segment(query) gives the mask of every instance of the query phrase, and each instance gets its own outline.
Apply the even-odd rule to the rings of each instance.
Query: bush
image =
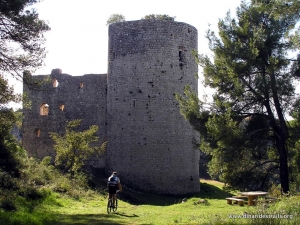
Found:
[[[4,192],[6,193],[1,193],[0,202],[0,208],[5,210],[8,211],[15,211],[17,210],[16,201],[15,203],[16,195],[15,193],[8,192]]]
[[[26,160],[24,164],[25,164],[24,172],[22,178],[22,179],[35,185],[41,185],[39,186],[47,185],[53,181],[54,179],[55,181],[55,176],[58,173],[53,166],[48,163],[51,158],[52,157],[46,157],[40,162],[34,158],[30,158]]]
[[[269,188],[268,192],[271,194],[269,195],[277,198],[281,197],[282,193],[281,195],[281,186],[279,185],[271,184],[273,185]]]
[[[3,189],[14,189],[18,186],[17,181],[17,179],[16,179],[9,174],[8,172],[4,171],[1,170],[1,167],[0,170],[0,187]]]
[[[296,224],[294,225],[300,224],[299,212],[300,204],[300,197],[298,196],[293,196],[289,197],[284,197],[279,201],[275,203],[269,204],[271,205],[262,204],[258,205],[251,213],[251,214],[256,215],[271,215],[274,217],[272,218],[257,218],[249,220],[250,224],[261,225],[270,224],[274,225],[289,224]],[[285,217],[287,218],[282,218]]]

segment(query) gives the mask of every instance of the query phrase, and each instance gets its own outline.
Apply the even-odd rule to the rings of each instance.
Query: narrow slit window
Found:
[[[46,103],[42,103],[40,106],[40,115],[44,116],[49,114],[49,105]]]
[[[183,62],[183,54],[184,48],[181,46],[179,46],[179,61],[182,62]]]
[[[131,107],[137,107],[137,100],[136,99],[132,99],[132,102]]]
[[[179,52],[179,61],[182,62],[183,60],[183,55],[181,49]]]

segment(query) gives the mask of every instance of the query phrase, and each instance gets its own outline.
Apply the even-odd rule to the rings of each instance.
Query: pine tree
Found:
[[[206,121],[199,119],[198,122],[207,129],[204,137],[212,146],[203,145],[212,156],[211,167],[215,166],[223,176],[229,176],[231,171],[243,171],[242,166],[250,165],[246,172],[250,172],[259,166],[267,173],[275,170],[278,165],[281,186],[284,193],[289,193],[289,178],[287,141],[289,137],[289,128],[285,117],[293,107],[296,99],[294,81],[299,78],[299,62],[297,58],[293,58],[289,53],[296,47],[288,36],[298,21],[298,17],[294,13],[280,14],[270,10],[270,1],[252,1],[252,3],[242,2],[237,11],[237,18],[232,18],[229,12],[225,19],[220,20],[218,25],[219,31],[217,36],[214,31],[208,30],[207,35],[209,46],[213,54],[212,58],[201,54],[197,56],[198,63],[203,68],[204,82],[206,86],[214,89],[213,102],[208,110],[203,109],[203,104],[199,105],[200,115],[205,112],[210,114]],[[217,164],[221,162],[227,170],[226,174]],[[285,4],[281,1],[274,1],[274,7]],[[193,112],[195,116],[200,117],[198,112]],[[247,177],[250,173],[244,173],[243,177]],[[229,177],[222,178],[228,181]],[[235,156],[239,161],[233,160]],[[251,176],[257,176],[257,172]]]

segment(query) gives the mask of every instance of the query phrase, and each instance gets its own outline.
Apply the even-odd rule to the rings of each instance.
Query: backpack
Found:
[[[115,178],[116,177],[112,177],[109,179],[108,186],[117,186],[117,184]]]

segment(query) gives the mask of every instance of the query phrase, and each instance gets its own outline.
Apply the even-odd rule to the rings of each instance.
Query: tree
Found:
[[[300,18],[300,7],[299,0],[288,0],[290,1],[282,0],[267,0],[269,1],[263,0],[252,0],[253,4],[260,6],[262,6],[263,3],[268,5],[265,9],[265,10],[276,18],[279,19],[283,17],[288,14],[288,15],[293,16],[295,20],[299,20]],[[295,47],[299,49],[300,47],[300,27],[296,28],[294,33],[289,34],[289,37],[288,37]],[[286,24],[287,27],[291,24]]]
[[[0,110],[0,170],[6,171],[7,172],[14,176],[19,176],[20,161],[18,155],[22,155],[23,154],[15,139],[10,132],[16,121],[15,114],[12,109],[4,109]]]
[[[241,156],[240,164],[245,158],[245,154],[251,152],[252,159],[256,150],[263,169],[273,170],[278,164],[281,186],[284,193],[289,193],[289,176],[287,143],[289,136],[289,129],[285,116],[292,108],[297,96],[295,92],[294,82],[299,76],[294,68],[299,68],[297,59],[292,59],[287,53],[294,49],[294,45],[286,36],[295,26],[298,21],[294,14],[289,14],[277,16],[269,10],[269,4],[262,1],[258,4],[250,4],[243,2],[237,10],[237,19],[231,18],[229,12],[225,19],[219,21],[219,37],[212,31],[208,29],[207,36],[209,46],[214,55],[212,59],[205,55],[197,55],[198,64],[203,68],[204,81],[205,85],[215,89],[210,110],[210,115],[205,124],[211,144],[216,145],[211,148],[213,160],[218,158],[226,159],[227,153],[236,152],[229,156]],[[224,163],[226,167],[231,166],[240,167],[237,161],[232,163],[228,157]],[[244,141],[248,132],[249,140],[255,136],[256,142]]]
[[[13,93],[13,89],[8,86],[8,82],[4,78],[0,76],[0,173],[2,170],[14,176],[19,176],[19,169],[20,163],[17,154],[19,153],[19,149],[14,138],[10,133],[12,128],[15,124],[17,119],[16,115],[12,109],[8,109],[5,105],[11,101],[15,101],[16,102],[20,101],[20,96],[18,96]]]
[[[26,157],[25,151],[20,147],[11,133],[11,129],[17,122],[19,114],[17,115],[13,110],[8,108],[7,104],[11,102],[20,102],[21,96],[14,93],[13,89],[9,86],[7,81],[3,76],[9,76],[12,78],[22,79],[22,74],[24,70],[33,70],[42,65],[43,59],[45,56],[45,50],[42,46],[45,40],[43,36],[44,32],[50,29],[44,21],[38,19],[38,15],[35,10],[27,8],[39,0],[0,0],[0,178],[0,187],[10,189],[18,186],[15,182],[15,177],[19,177],[23,168],[22,159]]]
[[[95,133],[98,131],[98,126],[94,125],[90,126],[89,130],[75,132],[75,128],[80,125],[81,121],[77,119],[69,122],[66,127],[66,132],[62,137],[56,133],[50,133],[51,138],[53,139],[55,143],[54,148],[56,152],[55,163],[56,165],[60,166],[71,174],[71,177],[74,177],[75,174],[80,171],[84,165],[86,160],[93,155],[98,153],[99,154],[105,150],[106,146],[106,142],[99,147],[98,146],[92,147],[91,145],[96,142],[97,142],[98,138]]]
[[[256,117],[246,118],[238,124],[231,116],[230,109],[221,114],[213,113],[209,111],[209,107],[199,100],[197,93],[191,91],[187,85],[183,96],[176,94],[176,98],[180,105],[180,111],[196,130],[200,132],[201,137],[199,146],[200,150],[203,154],[201,160],[207,160],[208,168],[199,168],[208,170],[208,173],[212,178],[223,181],[227,187],[243,190],[266,189],[271,185],[271,181],[277,183],[278,177],[277,170],[278,172],[278,159],[273,155],[274,149],[272,140],[268,134],[267,125],[263,119]],[[257,130],[261,130],[258,134]]]
[[[10,102],[20,102],[21,98],[21,96],[15,94],[13,88],[9,87],[8,82],[4,77],[0,75],[0,112],[1,110],[1,109],[5,108],[5,105]]]
[[[141,18],[143,20],[163,20],[174,21],[176,17],[172,17],[168,15],[164,14],[151,14],[147,15]]]
[[[43,33],[50,30],[49,26],[43,21],[38,18],[38,13],[33,9],[27,8],[40,0],[1,0],[0,5],[0,70],[1,75],[5,73],[16,77],[22,77],[22,72],[25,70],[32,71],[41,66],[45,57],[45,49],[43,46],[45,39]]]
[[[290,160],[289,161],[290,166],[291,182],[292,185],[294,190],[299,190],[300,186],[300,154],[299,150],[300,144],[300,136],[299,132],[300,128],[300,121],[298,115],[294,120],[290,121],[289,122],[291,126],[291,128],[289,131],[291,136],[288,142]]]
[[[107,21],[107,25],[106,23],[107,26],[114,23],[120,22],[124,22],[125,20],[125,16],[124,16],[121,14],[112,14]]]
[[[22,169],[24,168],[23,159],[26,158],[26,153],[24,149],[20,147],[16,139],[11,132],[12,128],[16,125],[18,118],[17,118],[20,114],[17,115],[13,110],[6,107],[6,104],[11,101],[19,101],[21,96],[16,96],[11,88],[7,85],[7,81],[0,76],[0,189],[6,189],[10,190],[13,188],[18,188],[18,184],[16,182],[16,178],[20,178]]]

